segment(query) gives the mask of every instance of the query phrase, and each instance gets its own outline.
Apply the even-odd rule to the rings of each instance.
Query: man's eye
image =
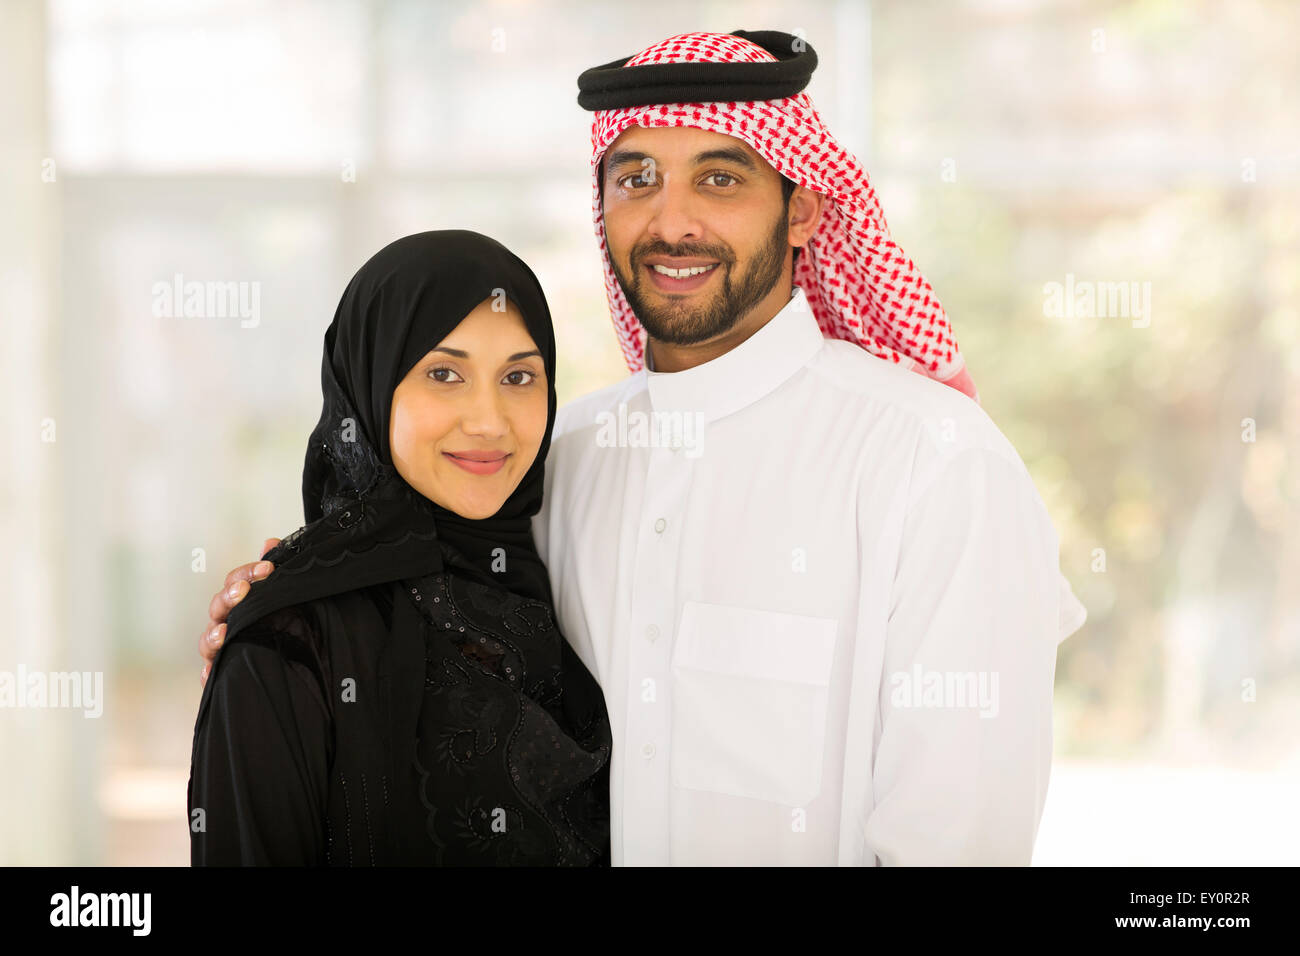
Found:
[[[532,371],[526,370],[516,370],[506,374],[505,379],[508,384],[518,386],[529,385],[536,379],[536,375]],[[511,380],[516,376],[527,376],[527,381],[521,381]]]
[[[450,383],[459,380],[459,377],[454,370],[448,367],[437,367],[430,370],[428,374],[430,378],[441,383]],[[443,377],[442,373],[446,373],[447,376],[454,376],[454,378],[448,377]]]
[[[709,175],[706,179],[715,179],[719,178],[731,180],[731,183],[715,184],[723,188],[737,181],[735,177],[727,173],[717,172]]]
[[[636,188],[630,184],[639,183],[643,185],[652,185],[649,181],[645,179],[643,173],[637,173],[624,177],[619,181],[619,185],[623,188]]]

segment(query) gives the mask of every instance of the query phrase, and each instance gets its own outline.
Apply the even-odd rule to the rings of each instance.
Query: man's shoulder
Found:
[[[919,433],[920,444],[937,454],[947,455],[973,448],[982,448],[1020,464],[1019,455],[1001,430],[978,403],[956,388],[874,355],[857,345],[845,341],[828,339],[825,347],[809,367],[823,383],[837,390],[844,399],[860,403],[865,413],[879,416],[892,415],[908,419]]]
[[[646,388],[646,376],[643,371],[635,373],[624,379],[569,401],[558,409],[552,436],[553,446],[565,435],[599,423],[599,416],[604,412],[615,412],[621,403],[629,402],[633,397]]]

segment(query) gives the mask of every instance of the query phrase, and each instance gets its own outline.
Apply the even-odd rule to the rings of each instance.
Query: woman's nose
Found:
[[[481,387],[475,390],[463,412],[461,426],[466,434],[489,440],[501,438],[509,431],[509,424],[501,399],[495,388]]]

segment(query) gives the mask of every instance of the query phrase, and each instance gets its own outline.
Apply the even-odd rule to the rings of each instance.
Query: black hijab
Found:
[[[228,616],[227,641],[244,626],[281,608],[368,586],[440,572],[448,565],[469,577],[551,604],[549,577],[532,540],[530,521],[542,504],[544,467],[556,413],[554,333],[541,285],[526,264],[497,241],[469,230],[441,230],[410,235],[387,245],[362,266],[347,287],[325,336],[322,369],[323,408],[307,447],[302,486],[306,524],[265,556],[277,566],[269,578],[257,583]],[[466,519],[418,494],[395,470],[387,440],[393,391],[409,371],[483,300],[504,294],[518,308],[544,362],[548,400],[548,422],[538,455],[516,489],[493,516],[482,520]],[[504,569],[492,560],[504,550]]]

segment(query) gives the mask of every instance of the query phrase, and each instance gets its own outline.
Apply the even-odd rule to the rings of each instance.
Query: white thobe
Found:
[[[1057,644],[1081,625],[1086,614],[1059,571],[1057,534],[1021,458],[980,406],[956,390],[872,356],[856,345],[823,337],[800,288],[788,304],[745,342],[714,360],[676,374],[646,370],[566,405],[558,415],[547,465],[545,506],[533,523],[537,544],[550,573],[559,626],[603,688],[612,725],[611,836],[614,865],[785,864],[1028,864],[1046,794],[1052,747],[1052,696]]]

